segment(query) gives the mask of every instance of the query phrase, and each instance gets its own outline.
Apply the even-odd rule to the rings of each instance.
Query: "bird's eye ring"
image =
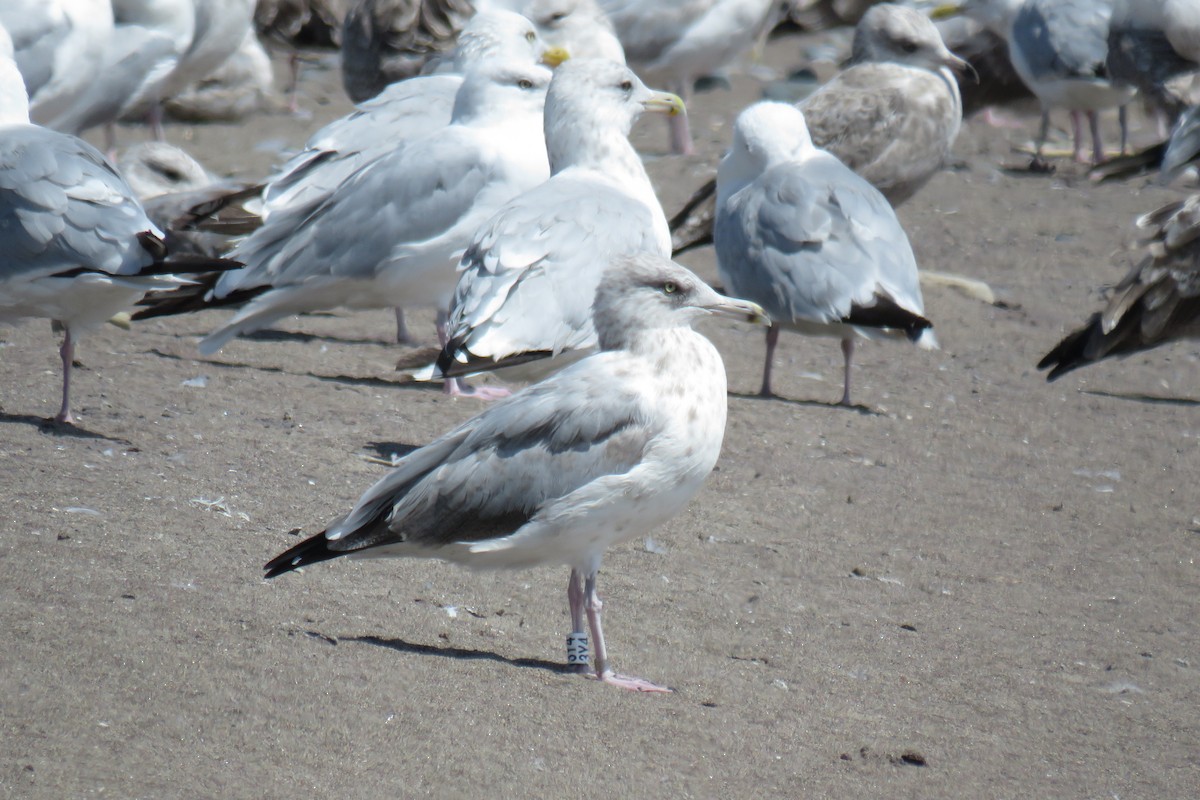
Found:
[[[521,89],[525,90],[532,89],[533,85],[532,81],[525,79],[521,79],[517,82],[517,86]]]
[[[533,42],[537,39],[537,35],[535,31],[530,30],[526,33],[525,37],[528,42]]]
[[[662,291],[666,294],[671,294],[675,293],[678,289],[677,285],[674,282],[668,281],[662,285]]]
[[[632,81],[626,80],[620,84],[620,88],[625,91],[630,91],[633,89],[633,85]]]

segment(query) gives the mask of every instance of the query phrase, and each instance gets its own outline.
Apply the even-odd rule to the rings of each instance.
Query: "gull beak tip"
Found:
[[[666,92],[655,92],[652,97],[643,102],[643,107],[648,111],[660,113],[665,113],[669,116],[675,116],[686,113],[686,107],[683,100],[677,95]]]

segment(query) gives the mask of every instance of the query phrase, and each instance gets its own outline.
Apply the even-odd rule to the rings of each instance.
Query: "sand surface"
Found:
[[[690,509],[659,532],[611,551],[600,576],[609,644],[616,668],[674,686],[671,696],[636,696],[563,672],[566,569],[478,574],[434,561],[334,562],[265,583],[261,564],[346,509],[386,468],[363,458],[417,447],[480,409],[479,403],[398,384],[388,311],[307,316],[202,360],[194,343],[226,316],[224,311],[97,331],[78,348],[75,431],[43,425],[59,403],[58,343],[44,320],[0,330],[0,795],[7,797],[641,797],[1190,798],[1200,786],[1200,345],[1184,344],[1089,368],[1047,385],[1033,364],[1100,303],[1097,289],[1124,274],[1132,218],[1186,192],[1137,180],[1093,187],[1066,161],[1054,176],[1008,174],[998,167],[1027,160],[1009,149],[1036,131],[1029,116],[1022,132],[967,124],[955,150],[960,164],[938,176],[900,212],[923,266],[988,281],[1005,303],[994,307],[941,287],[924,293],[943,348],[931,354],[903,344],[863,344],[853,374],[858,411],[839,408],[841,355],[836,342],[783,335],[776,368],[777,400],[758,400],[763,331],[729,322],[704,325],[725,357],[731,389],[727,437],[719,466]],[[170,127],[168,134],[216,171],[257,179],[320,124],[348,110],[335,70],[308,69],[300,102],[312,119],[267,114],[238,126]],[[735,112],[758,96],[758,81],[738,77],[730,90],[701,96],[692,107],[702,155],[662,159],[667,134],[654,118],[634,132],[669,214],[712,171]],[[781,67],[799,63],[797,39],[773,42],[769,61]],[[716,276],[711,249],[682,259],[708,279]],[[422,313],[412,329],[432,343],[432,314]]]

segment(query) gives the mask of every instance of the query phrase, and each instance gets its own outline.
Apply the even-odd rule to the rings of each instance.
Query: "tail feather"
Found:
[[[1088,353],[1094,335],[1100,333],[1101,315],[1096,312],[1082,327],[1066,336],[1045,356],[1038,363],[1037,368],[1041,370],[1050,369],[1046,380],[1051,382],[1073,370],[1084,366],[1097,360]]]
[[[299,543],[267,562],[263,567],[265,571],[264,578],[269,579],[305,566],[329,560],[346,554],[346,552],[332,550],[329,546],[329,541],[324,531]]]

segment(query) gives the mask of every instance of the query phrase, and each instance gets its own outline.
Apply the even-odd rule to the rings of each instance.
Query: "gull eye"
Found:
[[[626,80],[620,84],[620,88],[625,91],[628,92],[632,91],[633,87],[632,81]]]
[[[536,31],[530,30],[525,35],[526,40],[531,43],[535,41],[537,37]]]
[[[668,295],[676,293],[678,291],[678,287],[676,283],[670,281],[666,281],[662,286],[662,291]]]
[[[533,88],[533,82],[527,79],[521,79],[517,82],[517,86],[521,89],[528,90]]]
[[[913,53],[917,51],[919,46],[916,42],[910,40],[900,43],[901,49],[906,53]]]

